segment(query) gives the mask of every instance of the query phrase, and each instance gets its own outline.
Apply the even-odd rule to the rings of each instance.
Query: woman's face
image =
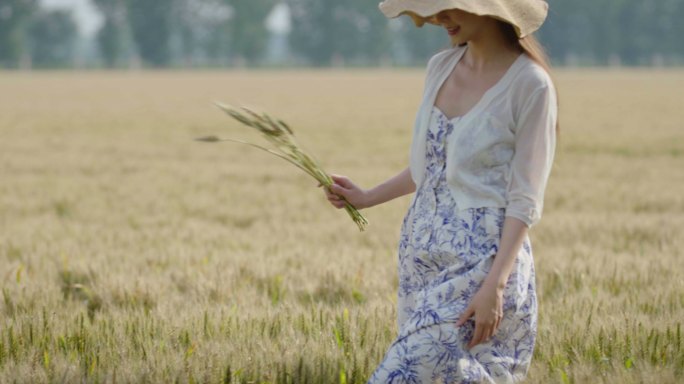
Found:
[[[433,16],[432,22],[445,28],[450,37],[451,41],[453,45],[462,45],[475,38],[479,35],[482,29],[487,28],[490,23],[494,19],[484,16],[480,16],[456,9],[442,11]]]

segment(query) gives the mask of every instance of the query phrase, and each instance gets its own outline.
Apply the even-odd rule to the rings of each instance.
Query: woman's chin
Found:
[[[467,43],[457,36],[450,36],[450,40],[452,45],[455,46],[461,46]]]

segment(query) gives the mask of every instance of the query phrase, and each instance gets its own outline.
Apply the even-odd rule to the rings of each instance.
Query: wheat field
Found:
[[[366,188],[383,181],[406,167],[413,120],[422,92],[423,70],[332,70],[164,72],[0,72],[0,370],[0,383],[123,383],[134,382],[225,383],[365,383],[396,334],[396,251],[401,221],[411,198],[406,197],[363,211],[371,226],[362,234],[345,213],[331,208],[314,181],[287,163],[249,147],[231,143],[209,144],[192,141],[197,136],[214,135],[263,142],[258,135],[239,125],[211,105],[214,100],[260,107],[290,123],[303,145],[315,154],[329,172],[347,175]],[[555,75],[560,94],[561,134],[541,222],[531,231],[540,308],[538,337],[528,383],[674,383],[684,381],[684,274],[684,104],[684,70],[558,70]]]

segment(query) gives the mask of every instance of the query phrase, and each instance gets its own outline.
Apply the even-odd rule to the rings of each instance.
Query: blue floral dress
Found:
[[[399,246],[398,337],[390,347],[383,360],[370,379],[369,383],[512,383],[524,380],[532,357],[536,333],[537,308],[533,259],[529,239],[524,240],[504,291],[504,316],[496,333],[487,341],[468,349],[467,345],[474,331],[474,318],[459,328],[455,324],[490,271],[499,244],[506,208],[489,208],[459,209],[447,186],[446,177],[446,140],[453,130],[459,128],[459,117],[449,120],[437,107],[433,107],[427,138],[426,174],[403,221]]]

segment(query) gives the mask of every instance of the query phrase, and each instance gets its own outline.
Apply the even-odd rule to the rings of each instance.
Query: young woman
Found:
[[[362,189],[344,176],[334,176],[335,183],[325,195],[336,208],[343,208],[343,198],[359,208],[366,208],[417,191],[402,224],[399,248],[398,335],[369,381],[373,383],[510,383],[525,379],[535,344],[537,311],[534,267],[528,231],[541,217],[544,192],[553,161],[556,137],[557,113],[556,93],[542,49],[530,34],[540,27],[547,14],[547,4],[540,0],[385,0],[379,7],[389,18],[408,13],[419,27],[426,21],[441,26],[450,37],[453,47],[434,56],[429,60],[423,100],[416,118],[409,167],[380,185],[368,190]]]

